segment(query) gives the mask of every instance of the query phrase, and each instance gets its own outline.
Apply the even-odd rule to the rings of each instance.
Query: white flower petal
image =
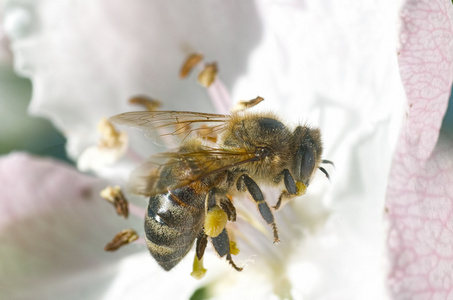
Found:
[[[77,162],[77,166],[79,170],[84,171],[94,170],[94,171],[102,169],[107,166],[112,164],[117,161],[120,156],[121,156],[121,152],[118,152],[117,149],[112,149],[104,150],[100,149],[96,146],[93,146],[86,149],[80,156]]]
[[[291,285],[302,295],[310,299],[381,299],[386,296],[384,263],[385,259],[385,231],[382,224],[387,177],[401,122],[405,97],[400,78],[396,57],[399,7],[398,2],[382,3],[366,1],[356,5],[351,1],[339,4],[332,1],[305,1],[304,7],[278,4],[261,5],[265,31],[262,43],[251,58],[249,73],[243,76],[234,90],[233,98],[258,93],[266,99],[262,108],[281,107],[282,113],[294,122],[306,122],[321,127],[325,149],[324,157],[335,162],[331,186],[322,184],[320,188],[328,191],[326,195],[313,184],[308,188],[309,194],[295,201],[294,206],[302,220],[309,201],[323,203],[328,222],[312,235],[303,239],[292,251],[294,257],[288,263],[288,270]],[[309,286],[301,287],[300,277],[313,279]],[[309,276],[314,269],[317,275],[313,278]],[[317,178],[313,183],[319,182],[323,178]]]
[[[204,53],[207,59],[218,61],[222,77],[228,88],[232,87],[236,77],[245,71],[248,54],[260,39],[258,15],[253,3],[240,1],[230,3],[198,1],[151,2],[144,0],[132,0],[125,5],[123,1],[103,1],[99,0],[86,2],[62,1],[13,1],[9,3],[5,15],[5,20],[15,56],[16,66],[21,73],[31,77],[34,87],[33,99],[30,108],[31,113],[49,118],[68,138],[67,149],[71,157],[77,158],[84,149],[96,143],[96,124],[102,117],[136,109],[127,104],[127,99],[137,94],[146,94],[165,102],[164,109],[175,109],[201,111],[213,111],[205,92],[192,78],[181,82],[178,78],[179,68],[189,53],[196,51]],[[139,145],[141,153],[148,154],[151,148],[137,139],[130,142]]]
[[[127,152],[129,136],[124,132],[120,132],[106,119],[102,119],[98,125],[98,130],[101,134],[101,136],[97,146],[88,147],[80,156],[77,162],[78,169],[82,171],[89,171],[87,170],[100,171],[105,167],[111,165],[117,161]]]

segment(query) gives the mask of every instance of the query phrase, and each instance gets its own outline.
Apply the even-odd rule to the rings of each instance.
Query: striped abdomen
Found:
[[[168,271],[178,264],[191,248],[195,239],[202,229],[204,218],[204,207],[205,195],[195,193],[193,189],[189,187],[184,187],[171,191],[171,192],[150,197],[147,213],[145,220],[145,234],[148,247],[152,256],[154,257],[161,267]]]

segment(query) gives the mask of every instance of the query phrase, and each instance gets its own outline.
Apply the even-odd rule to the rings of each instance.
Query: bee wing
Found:
[[[227,149],[213,148],[205,146],[200,146],[197,150],[183,153],[179,152],[167,152],[154,155],[147,161],[132,172],[129,182],[129,190],[136,194],[148,196],[165,193],[171,190],[182,187],[201,180],[209,176],[232,168],[237,166],[259,160],[259,157],[253,152],[248,152],[242,149]]]
[[[137,111],[124,113],[111,117],[110,120],[115,123],[143,129],[146,136],[156,141],[161,140],[167,145],[172,143],[166,138],[173,137],[179,144],[190,136],[195,135],[204,139],[215,142],[219,133],[222,132],[226,125],[226,122],[230,119],[229,115],[203,113],[196,112],[176,111]]]

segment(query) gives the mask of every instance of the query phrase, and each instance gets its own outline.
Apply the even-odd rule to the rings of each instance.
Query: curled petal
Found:
[[[453,157],[452,152],[453,142],[445,135],[438,140],[442,119],[446,110],[453,78],[453,8],[450,1],[444,0],[426,1],[407,1],[402,11],[403,28],[401,34],[401,48],[399,58],[401,74],[408,100],[407,110],[390,173],[386,207],[390,225],[388,244],[391,262],[389,281],[390,292],[395,299],[424,299],[451,298],[453,294],[453,279],[451,271],[453,267],[453,254],[451,246],[453,242],[453,204]]]

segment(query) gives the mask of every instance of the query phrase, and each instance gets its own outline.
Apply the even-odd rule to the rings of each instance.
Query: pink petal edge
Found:
[[[84,299],[98,299],[116,275],[117,260],[142,248],[138,246],[132,246],[117,253],[107,253],[102,249],[115,233],[129,225],[116,216],[113,208],[99,197],[99,191],[106,185],[105,181],[78,173],[74,168],[52,159],[37,158],[23,153],[14,153],[0,158],[0,180],[2,188],[0,192],[0,299],[72,299],[77,295],[84,295]]]
[[[393,299],[453,299],[453,226],[453,141],[443,136],[438,140],[441,123],[447,107],[453,76],[453,8],[450,0],[430,0],[416,1],[410,0],[403,6],[402,15],[401,49],[399,55],[399,62],[402,79],[408,99],[408,108],[393,161],[387,193],[387,203],[389,226],[388,246],[390,261],[390,269],[388,286]]]

